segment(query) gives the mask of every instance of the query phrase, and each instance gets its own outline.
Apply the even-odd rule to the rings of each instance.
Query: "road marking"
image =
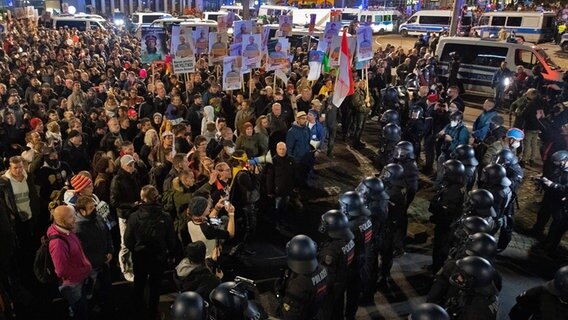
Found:
[[[359,178],[361,178],[374,175],[376,173],[376,169],[372,164],[372,162],[358,151],[352,148],[351,146],[347,145],[346,148],[349,152],[350,151],[360,164],[359,168],[360,168],[364,176]]]

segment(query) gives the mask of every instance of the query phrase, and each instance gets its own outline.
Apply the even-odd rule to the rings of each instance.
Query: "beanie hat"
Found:
[[[33,131],[34,130],[35,130],[40,123],[42,123],[42,120],[39,118],[35,117],[30,120],[30,125]]]
[[[206,255],[206,247],[203,241],[197,241],[195,242],[189,243],[186,247],[186,255],[187,257],[191,262],[200,263],[204,262]]]
[[[90,185],[92,184],[92,182],[90,178],[82,175],[76,175],[71,178],[71,184],[73,188],[76,192],[80,192]]]

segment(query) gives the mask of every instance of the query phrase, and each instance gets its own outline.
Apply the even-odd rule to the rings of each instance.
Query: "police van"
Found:
[[[449,10],[421,10],[412,15],[408,20],[400,25],[399,31],[403,37],[410,35],[420,35],[429,32],[441,33],[441,32],[449,30],[452,16],[452,12]],[[461,19],[460,34],[468,35],[473,21],[470,11]]]
[[[194,31],[196,27],[209,27],[210,32],[216,32],[218,24],[216,21],[211,20],[207,20],[196,18],[164,18],[160,19],[157,19],[149,25],[150,27],[163,28],[167,31],[168,34],[171,34],[172,26],[175,25],[179,25],[190,26]]]
[[[456,52],[461,63],[458,77],[462,82],[466,91],[485,96],[493,96],[492,82],[493,76],[499,67],[502,61],[506,61],[510,70],[514,71],[517,66],[523,66],[529,75],[533,66],[540,65],[542,69],[542,74],[547,81],[556,82],[562,81],[562,70],[552,60],[541,47],[528,43],[515,43],[490,39],[458,37],[442,37],[437,47],[436,54],[439,59],[437,74],[441,79],[446,80],[449,74],[449,66],[452,59],[450,53]]]
[[[222,5],[219,11],[222,12],[232,12],[242,17],[243,15],[243,9],[242,5]],[[251,15],[252,16],[256,16],[256,11],[257,11],[255,7],[249,7],[249,12]]]
[[[113,28],[105,19],[100,16],[96,15],[92,15],[78,14],[79,15],[74,15],[56,16],[52,17],[53,26],[57,29],[64,27],[75,28],[79,31],[84,31],[96,29],[107,30]]]
[[[132,27],[134,31],[138,31],[142,27],[149,27],[155,20],[163,18],[173,18],[173,16],[167,13],[163,12],[134,12],[131,17]]]
[[[491,12],[483,13],[479,21],[478,25],[472,28],[472,32],[478,37],[498,37],[498,34],[503,27],[509,33],[514,31],[516,35],[521,37],[526,41],[537,43],[553,41],[555,36],[556,30],[554,24],[556,16],[555,12],[530,12],[524,11],[520,12],[512,11],[504,11],[502,12]]]
[[[389,32],[398,31],[398,29],[402,19],[402,16],[399,11],[395,10],[377,11],[371,11],[365,10],[360,12],[358,17],[360,24],[365,24],[369,25],[372,29],[374,33],[383,34]]]

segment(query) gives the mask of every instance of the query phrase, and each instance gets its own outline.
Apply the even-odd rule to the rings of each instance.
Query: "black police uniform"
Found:
[[[315,319],[318,312],[327,294],[328,288],[328,276],[327,269],[319,264],[315,271],[309,274],[299,274],[287,269],[284,279],[282,294],[280,297],[280,306],[283,320],[308,320]]]
[[[380,171],[385,166],[393,161],[393,158],[395,147],[401,140],[401,130],[398,125],[393,123],[389,123],[382,128],[382,134],[379,138],[378,149],[378,153],[376,157],[375,165]]]
[[[401,223],[397,226],[397,230],[395,233],[395,239],[394,241],[395,251],[401,253],[404,251],[404,241],[406,237],[408,225],[408,219],[407,212],[410,205],[414,199],[418,188],[418,179],[419,171],[415,159],[406,159],[397,161],[396,158],[394,162],[400,164],[404,170],[404,175],[403,179],[406,185],[406,203],[403,211],[401,212],[402,216],[400,220]]]
[[[372,222],[368,216],[361,215],[357,217],[350,217],[350,222],[351,230],[355,236],[355,253],[354,266],[348,280],[346,291],[347,295],[346,306],[346,310],[345,314],[347,319],[354,319],[357,310],[359,298],[362,292],[365,291],[364,287],[369,284],[369,271],[365,269],[369,265],[367,261],[370,258],[372,249]]]
[[[451,154],[451,158],[458,160],[465,166],[466,184],[466,189],[468,192],[472,190],[474,185],[476,181],[478,161],[475,156],[475,152],[472,146],[466,144],[462,144],[457,146]]]
[[[424,136],[425,131],[425,127],[424,110],[427,106],[425,102],[425,98],[421,98],[412,106],[410,108],[408,121],[407,121],[403,136],[403,139],[412,143],[416,155],[420,155],[421,149],[421,143]]]
[[[555,247],[557,246],[562,235],[568,226],[568,216],[566,213],[566,206],[563,200],[568,194],[568,171],[556,169],[554,174],[547,178],[555,184],[550,187],[543,186],[544,194],[541,204],[541,206],[537,214],[537,220],[535,224],[532,228],[533,233],[538,235],[542,234],[545,227],[551,217],[553,218],[553,222],[549,231],[547,243],[548,242]]]
[[[433,259],[432,272],[436,273],[443,265],[448,256],[450,249],[450,239],[452,234],[451,227],[460,217],[463,213],[464,189],[463,180],[461,181],[450,178],[446,178],[442,184],[442,188],[438,192],[437,196],[431,201],[429,211],[433,214],[429,220],[435,224],[434,233],[432,259]],[[459,162],[463,174],[464,166]]]
[[[402,222],[401,221],[406,204],[406,199],[405,184],[401,177],[404,169],[399,164],[390,164],[385,168],[381,174],[381,178],[384,183],[386,188],[385,190],[389,197],[388,208],[388,215],[380,234],[381,242],[380,251],[381,261],[380,276],[381,280],[388,280],[390,277],[390,271],[393,265],[394,249],[394,237],[395,231]],[[396,170],[400,176],[394,176],[391,172],[390,177],[386,177],[385,173],[390,171],[394,172]]]
[[[355,242],[352,240],[347,241],[342,239],[332,239],[330,238],[321,244],[318,254],[318,262],[328,270],[329,295],[323,304],[319,314],[317,315],[318,320],[339,319],[343,319],[345,303],[345,292],[348,275],[353,265],[353,261],[355,257]]]

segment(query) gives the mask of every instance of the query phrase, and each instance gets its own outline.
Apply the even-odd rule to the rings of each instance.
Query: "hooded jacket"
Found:
[[[81,241],[82,247],[85,254],[92,266],[95,269],[103,266],[106,261],[106,255],[114,252],[111,235],[109,230],[101,217],[95,211],[88,217],[84,217],[78,211],[76,214],[76,235]]]
[[[201,295],[203,299],[209,301],[209,294],[220,284],[220,280],[205,265],[201,264],[195,265],[191,264],[188,258],[183,258],[175,269],[174,278],[174,283],[181,292],[192,291],[196,292]]]
[[[175,236],[172,219],[169,215],[163,212],[161,204],[157,203],[143,203],[129,217],[124,235],[124,243],[127,248],[134,253],[143,254],[147,254],[153,259],[160,261],[164,261],[168,256],[172,254],[175,243]],[[156,240],[157,248],[152,244],[147,243],[141,231],[151,224],[157,224],[155,228],[156,232]]]

